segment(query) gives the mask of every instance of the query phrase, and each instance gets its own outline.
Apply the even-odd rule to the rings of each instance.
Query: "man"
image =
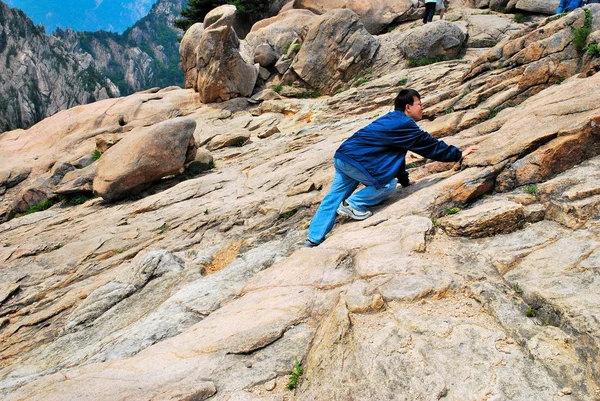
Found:
[[[584,5],[584,0],[560,0],[559,6],[557,10],[556,14],[562,14],[560,13],[571,11]]]
[[[421,120],[423,109],[418,91],[411,89],[402,89],[395,98],[395,110],[386,114],[355,133],[339,147],[334,156],[335,175],[330,190],[321,203],[310,225],[304,246],[311,247],[319,245],[334,225],[336,214],[347,216],[355,220],[364,220],[373,214],[367,208],[378,204],[386,199],[394,192],[398,181],[404,186],[410,185],[405,167],[405,157],[408,150],[427,158],[444,162],[456,162],[479,148],[475,145],[462,152],[457,148],[436,139],[418,127],[415,121]],[[366,187],[353,194],[359,183]]]

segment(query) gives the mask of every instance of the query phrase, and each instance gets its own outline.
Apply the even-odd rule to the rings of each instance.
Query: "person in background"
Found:
[[[584,5],[584,0],[560,0],[559,6],[557,10],[556,14],[562,14],[560,13],[571,11]]]
[[[437,0],[425,0],[425,10],[423,20],[423,24],[428,24],[426,23],[431,22],[435,13],[436,8]]]
[[[436,10],[439,11],[440,19],[440,20],[444,20],[444,17],[446,9],[446,1],[444,0],[437,0],[436,6]]]
[[[321,203],[309,227],[305,247],[318,246],[333,227],[337,214],[349,217],[355,220],[364,220],[373,214],[367,209],[382,202],[394,193],[398,181],[403,186],[411,185],[405,167],[405,158],[408,150],[430,159],[445,162],[455,162],[477,150],[479,146],[471,146],[462,152],[457,148],[435,138],[420,128],[415,122],[422,119],[423,110],[419,93],[412,89],[402,89],[398,94],[394,103],[395,110],[388,113],[356,132],[342,143],[334,155],[335,175],[329,191]],[[353,193],[361,182],[365,187],[357,192]]]

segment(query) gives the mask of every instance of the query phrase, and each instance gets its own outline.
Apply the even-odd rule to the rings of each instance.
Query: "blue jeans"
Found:
[[[322,242],[327,234],[333,227],[335,221],[337,209],[344,200],[353,208],[359,211],[366,211],[366,208],[380,203],[389,197],[394,191],[397,184],[397,180],[393,179],[381,188],[376,189],[370,179],[354,166],[334,157],[335,175],[330,190],[321,203],[309,227],[308,234],[308,239],[312,242],[318,244]],[[353,194],[359,183],[365,184],[365,188]]]

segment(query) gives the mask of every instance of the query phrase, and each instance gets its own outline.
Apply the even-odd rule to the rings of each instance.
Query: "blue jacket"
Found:
[[[457,148],[435,138],[420,128],[411,117],[406,116],[404,112],[395,110],[377,119],[367,126],[357,131],[339,147],[334,156],[356,167],[372,180],[375,187],[379,189],[396,177],[405,174],[405,159],[407,151],[411,151],[424,157],[438,161],[447,162],[459,161],[463,153]]]
[[[584,0],[560,0],[560,3],[558,8],[556,14],[560,14],[567,11],[571,11],[577,8],[584,6],[585,2]]]

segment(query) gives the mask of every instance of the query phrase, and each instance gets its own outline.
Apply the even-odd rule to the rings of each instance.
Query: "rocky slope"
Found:
[[[117,87],[98,72],[97,66],[89,54],[74,54],[68,51],[57,38],[45,35],[42,29],[33,25],[32,21],[17,9],[12,9],[0,1],[0,131],[30,126],[47,116],[74,106],[119,95]]]
[[[0,225],[2,367],[0,371],[0,397],[7,400],[425,400],[600,400],[600,307],[600,90],[600,57],[594,50],[600,38],[600,5],[593,5],[554,19],[535,11],[525,23],[515,23],[512,16],[455,2],[447,14],[452,23],[435,22],[426,26],[409,21],[378,37],[364,32],[355,16],[336,37],[378,46],[363,81],[339,74],[339,93],[307,99],[286,97],[268,90],[253,99],[238,96],[219,103],[202,104],[195,90],[166,88],[62,111],[27,130],[10,131],[0,136],[0,179],[7,222]],[[415,184],[399,190],[362,223],[340,220],[325,242],[315,249],[301,248],[308,224],[333,175],[332,156],[340,142],[387,110],[400,86],[420,90],[426,110],[422,128],[460,147],[479,144],[480,150],[456,165],[431,162],[411,154],[410,175]],[[15,210],[41,192],[50,200],[66,188],[110,198],[95,181],[131,162],[130,173],[164,157],[187,175],[165,171],[163,177],[120,181],[141,194],[113,203],[95,197],[75,206],[64,199],[46,210],[18,217]],[[416,68],[407,66],[408,43],[422,43],[434,52],[439,30],[455,30],[447,24],[461,28],[465,56]],[[328,39],[296,32],[299,25],[314,23],[329,27],[340,18],[338,11],[296,20],[286,30],[274,25],[283,37],[303,38],[301,48],[326,48]],[[270,72],[278,79],[290,70],[290,91],[324,81],[302,81],[293,65],[302,59],[295,53],[284,71]],[[276,37],[264,35],[273,41],[238,41],[241,53],[255,54],[262,43],[277,49]],[[285,389],[297,357],[305,371],[295,391]],[[210,149],[214,161],[205,172],[191,171],[188,166]],[[197,30],[194,38],[221,46],[214,31]],[[221,28],[223,42],[237,44],[224,22]],[[348,51],[326,56],[342,61]],[[522,0],[512,7],[534,7]]]

